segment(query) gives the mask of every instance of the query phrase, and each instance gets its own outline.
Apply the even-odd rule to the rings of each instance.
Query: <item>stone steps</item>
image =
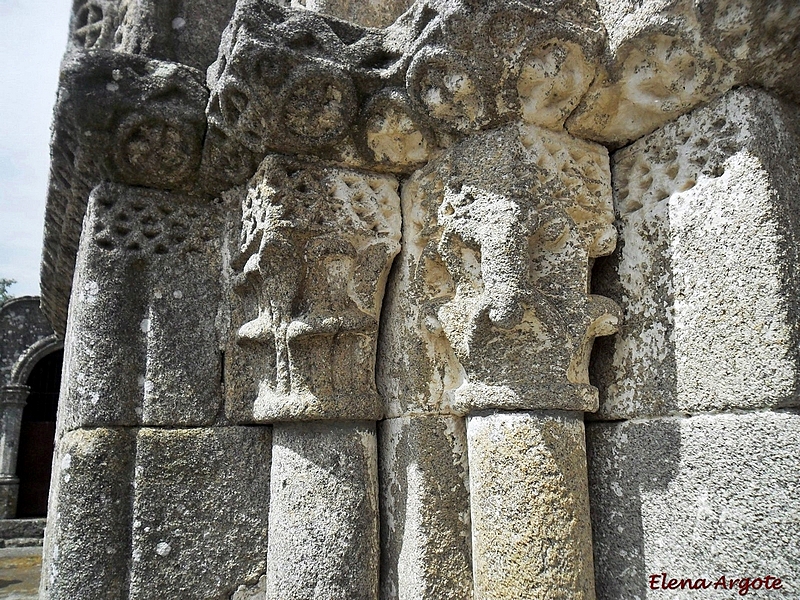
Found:
[[[35,518],[31,519],[4,519],[0,520],[0,548],[17,548],[41,546],[43,543],[44,531],[46,524],[46,518]]]

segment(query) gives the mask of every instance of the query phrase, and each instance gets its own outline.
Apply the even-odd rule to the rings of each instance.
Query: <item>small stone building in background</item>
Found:
[[[40,309],[38,297],[21,297],[11,299],[0,306],[0,426],[0,519],[29,518],[42,518],[46,515],[55,433],[56,416],[63,357],[63,340],[56,336]],[[0,521],[0,532],[5,533],[6,529],[15,529],[14,525]]]

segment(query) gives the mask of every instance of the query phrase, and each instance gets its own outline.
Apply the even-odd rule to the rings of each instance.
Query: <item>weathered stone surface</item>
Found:
[[[70,30],[70,44],[81,49],[113,49],[123,53],[139,54],[154,58],[178,62],[203,70],[214,60],[222,31],[227,24],[233,11],[235,0],[80,0],[74,4]]]
[[[367,27],[385,27],[391,24],[406,10],[413,4],[413,0],[291,0],[290,5],[297,8],[301,7],[340,18]]]
[[[771,0],[764,2],[749,0],[647,0],[643,2],[599,0],[598,8],[609,35],[606,62],[607,67],[594,82],[567,126],[572,134],[606,143],[621,145],[649,133],[678,116],[724,93],[737,84],[746,83],[773,87],[797,100],[800,89],[797,84],[800,67],[799,33],[800,9],[793,0]]]
[[[233,262],[236,299],[232,319],[236,332],[225,356],[229,418],[236,420],[277,421],[281,420],[340,419],[352,420],[380,418],[383,409],[375,388],[374,369],[378,325],[386,278],[394,256],[399,251],[400,213],[397,182],[393,177],[368,174],[273,156],[266,159],[251,182],[243,201],[241,234]]]
[[[520,3],[418,2],[386,30],[366,29],[328,16],[252,0],[240,0],[221,42],[219,58],[209,70],[210,99],[207,111],[212,135],[206,143],[206,161],[209,165],[234,155],[218,174],[232,183],[243,183],[249,176],[246,168],[270,151],[312,154],[354,166],[406,172],[425,163],[439,146],[448,146],[466,134],[514,120],[559,129],[593,80],[604,37],[598,15],[589,1],[539,8]],[[358,13],[367,19],[369,10],[359,3]]]
[[[790,199],[800,186],[797,175],[794,115],[761,93],[735,92],[720,117],[708,108],[668,128],[617,156],[618,203],[627,244],[591,278],[593,262],[615,246],[608,154],[603,147],[574,136],[622,145],[748,81],[790,94],[798,87],[798,9],[784,0],[570,0],[419,0],[385,29],[407,1],[316,0],[77,0],[57,108],[43,273],[46,311],[61,332],[73,278],[64,402],[58,432],[82,469],[57,473],[51,512],[57,513],[45,573],[52,599],[173,597],[224,600],[484,600],[594,599],[583,414],[598,407],[587,369],[594,338],[615,332],[622,312],[607,294],[624,302],[633,323],[613,344],[600,346],[594,372],[604,391],[604,418],[676,411],[785,406],[796,402],[800,352],[796,324],[798,212]],[[654,537],[655,556],[678,556],[685,524],[661,540]],[[381,314],[384,287],[399,244],[402,204],[404,247]],[[115,484],[123,490],[110,511],[87,515]],[[596,526],[611,539],[617,512]],[[381,429],[380,467],[375,420],[389,413]],[[784,560],[794,559],[796,547],[775,546]],[[639,471],[625,481],[635,502]]]
[[[78,258],[65,359],[65,373],[60,426],[64,431],[86,426],[183,425],[206,425],[214,420],[221,406],[220,373],[221,366],[215,324],[219,300],[219,286],[221,221],[217,205],[199,198],[105,183],[93,190]]]
[[[615,243],[607,157],[604,148],[534,126],[512,126],[464,141],[415,174],[403,189],[405,245],[389,287],[378,369],[379,387],[387,402],[390,417],[420,410],[458,414],[489,408],[517,409],[550,408],[594,410],[597,402],[596,391],[589,383],[587,368],[593,337],[614,332],[619,314],[617,306],[606,298],[587,293],[590,259],[611,252]]]
[[[797,543],[800,526],[800,469],[796,458],[800,449],[800,416],[795,412],[763,412],[705,415],[690,418],[670,417],[619,423],[592,423],[587,425],[597,593],[599,598],[710,598],[722,600],[741,597],[740,588],[724,591],[720,589],[659,591],[648,590],[648,575],[666,573],[668,579],[703,578],[714,583],[723,575],[728,579],[772,576],[783,579],[782,591],[748,590],[746,598],[791,598],[800,593],[800,548]]]
[[[250,586],[244,585],[240,585],[237,589],[235,593],[231,596],[230,600],[265,600],[266,596],[266,575],[262,575],[256,584]]]
[[[558,129],[586,91],[594,77],[605,36],[594,3],[582,0],[566,3],[479,2],[442,0],[430,3],[438,15],[438,27],[426,31],[412,48],[414,53],[406,75],[406,85],[413,104],[437,130],[457,134],[495,127],[506,121],[517,121]]]
[[[388,419],[379,424],[380,461],[381,553],[381,600],[414,600],[432,598],[439,600],[471,600],[473,596],[466,431],[463,419],[449,416],[426,415]]]
[[[54,465],[44,551],[40,597],[44,600],[117,600],[127,597],[128,589],[131,525],[131,499],[135,453],[135,430],[93,429],[66,433],[58,443]]]
[[[68,54],[63,63],[54,120],[51,169],[46,212],[42,276],[42,309],[58,333],[64,333],[75,263],[88,196],[93,188],[103,180],[167,189],[193,190],[202,187],[196,171],[199,167],[206,124],[204,109],[208,95],[201,72],[186,66],[103,50],[91,50]]]
[[[797,406],[800,375],[799,326],[794,300],[798,295],[798,240],[800,224],[797,214],[800,131],[794,106],[777,101],[764,92],[741,89],[669,125],[614,155],[615,202],[620,219],[621,243],[613,257],[595,273],[594,289],[622,303],[625,313],[620,334],[600,343],[593,368],[593,379],[601,389],[600,417],[609,419],[742,408]]]
[[[790,0],[703,0],[694,4],[704,35],[710,39],[722,56],[742,72],[741,79],[752,85],[770,88],[796,101],[800,100],[800,12],[800,5]]]
[[[279,423],[274,426],[272,461],[266,599],[271,600],[304,600],[310,598],[346,598],[354,600],[377,600],[379,559],[377,446],[374,423],[317,423]]]
[[[594,598],[591,526],[589,511],[584,430],[582,414],[540,411],[475,415],[467,417],[467,428],[475,598],[481,600],[503,600],[512,598],[590,600]]]
[[[271,433],[270,427],[218,427],[186,429],[141,429],[137,435],[136,473],[134,481],[132,551],[129,599],[138,600],[163,595],[188,599],[229,598],[240,585],[254,584],[266,571],[267,537],[270,479]]]

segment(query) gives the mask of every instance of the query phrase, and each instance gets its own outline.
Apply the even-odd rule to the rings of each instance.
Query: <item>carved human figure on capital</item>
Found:
[[[403,195],[415,229],[419,232],[415,245],[421,246],[419,283],[426,289],[422,317],[429,332],[444,335],[464,373],[464,380],[454,391],[454,408],[462,413],[481,408],[595,410],[597,394],[588,381],[588,357],[593,337],[615,332],[620,310],[612,301],[589,293],[590,259],[613,251],[616,236],[607,178],[601,177],[607,157],[594,146],[533,126],[513,126],[467,141],[413,176]],[[560,398],[561,406],[540,406],[536,390],[554,391],[541,396]],[[480,170],[467,156],[482,157]],[[443,286],[443,277],[451,282]]]
[[[239,264],[241,268],[239,288],[240,294],[256,293],[258,314],[237,329],[238,344],[273,353],[274,370],[261,381],[255,412],[258,418],[376,418],[379,410],[374,384],[374,358],[381,300],[388,269],[399,248],[400,224],[396,181],[390,177],[369,175],[269,156],[253,179],[244,202]],[[358,398],[348,410],[346,398]]]

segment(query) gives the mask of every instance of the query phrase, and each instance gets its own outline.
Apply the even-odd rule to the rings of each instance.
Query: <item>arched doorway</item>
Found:
[[[16,473],[19,480],[19,489],[16,516],[20,518],[42,517],[46,516],[55,435],[56,417],[63,359],[63,350],[56,350],[41,358],[32,369],[25,384],[31,389],[22,415]]]

